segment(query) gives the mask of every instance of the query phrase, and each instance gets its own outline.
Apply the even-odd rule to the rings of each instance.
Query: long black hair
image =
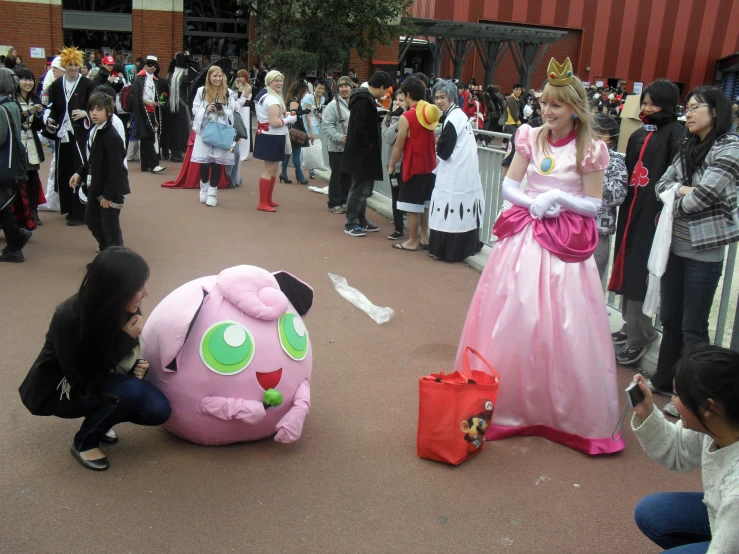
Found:
[[[81,321],[82,340],[98,340],[105,345],[112,345],[118,332],[133,314],[127,312],[126,307],[144,286],[149,278],[149,267],[145,260],[132,250],[122,247],[109,247],[102,251],[89,266],[78,292],[71,300],[77,298]]]
[[[685,407],[689,409],[707,430],[711,431],[706,424],[704,413],[711,410],[710,399],[723,409],[725,419],[733,427],[739,429],[739,354],[731,350],[706,343],[696,342],[686,346],[683,356],[676,364],[674,381],[676,393]]]
[[[710,131],[702,141],[698,135],[687,131],[687,138],[680,146],[680,161],[684,180],[683,185],[692,186],[692,181],[696,171],[701,167],[708,153],[713,146],[717,139],[731,131],[732,117],[731,103],[725,93],[717,87],[703,86],[695,89],[689,94],[686,100],[686,104],[692,99],[699,103],[708,105],[708,109],[713,112],[713,119]]]

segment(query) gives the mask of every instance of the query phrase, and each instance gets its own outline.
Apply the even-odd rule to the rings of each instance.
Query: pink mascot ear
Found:
[[[281,291],[275,278],[266,270],[252,266],[243,265],[229,268],[224,270],[218,275],[217,288],[226,300],[249,316],[267,321],[274,321],[286,313],[288,308],[288,299]]]
[[[312,288],[292,275],[283,271],[272,274],[279,284],[281,290],[285,295],[296,310],[300,316],[305,316],[312,306],[314,292]]]

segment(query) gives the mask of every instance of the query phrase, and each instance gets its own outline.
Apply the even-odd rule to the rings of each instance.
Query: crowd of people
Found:
[[[623,102],[623,90],[587,90],[570,65],[551,59],[543,88],[525,93],[517,83],[505,99],[497,86],[482,87],[416,74],[399,83],[380,70],[361,83],[355,74],[309,84],[302,76],[288,86],[282,73],[262,67],[232,73],[226,60],[199,70],[184,52],[174,56],[166,78],[160,77],[157,57],[148,55],[132,73],[104,58],[93,79],[83,76],[85,61],[77,48],[65,48],[53,62],[39,92],[34,74],[15,59],[13,70],[0,67],[0,149],[8,153],[0,184],[0,220],[7,242],[0,260],[19,263],[43,205],[52,210],[57,202],[70,227],[86,223],[102,252],[90,266],[79,292],[56,311],[43,352],[20,391],[31,412],[86,418],[72,448],[73,455],[90,470],[108,468],[98,442],[115,439],[114,424],[124,421],[156,426],[168,418],[169,407],[157,389],[126,379],[145,376],[146,364],[136,358],[148,269],[143,259],[125,249],[118,216],[130,191],[127,162],[136,159],[130,144],[137,141],[141,171],[160,173],[162,158],[184,163],[173,186],[200,188],[200,202],[215,208],[218,188],[239,185],[238,165],[251,152],[250,107],[254,107],[257,125],[252,154],[263,163],[257,210],[276,213],[275,182],[291,183],[286,170],[292,161],[297,182],[307,184],[312,149],[326,139],[332,173],[328,187],[328,211],[344,215],[343,233],[358,238],[380,230],[367,217],[367,198],[386,173],[392,185],[393,231],[394,250],[425,251],[436,260],[458,262],[481,250],[480,227],[486,209],[478,168],[477,128],[511,133],[502,191],[507,204],[492,230],[498,238],[474,294],[459,342],[457,367],[467,347],[473,347],[498,369],[505,388],[486,439],[537,435],[591,455],[614,454],[626,446],[611,437],[619,406],[615,364],[635,365],[658,337],[645,304],[657,274],[663,330],[657,371],[650,379],[634,378],[645,399],[636,403],[632,426],[647,452],[669,468],[704,470],[704,496],[658,495],[645,499],[637,509],[637,523],[647,536],[666,549],[690,544],[693,552],[734,551],[739,544],[735,521],[739,511],[737,450],[739,443],[739,356],[709,343],[708,318],[728,245],[739,240],[736,182],[739,172],[739,137],[731,132],[734,112],[727,96],[716,87],[699,87],[686,96],[684,109],[676,85],[661,78],[645,87],[640,97],[642,128],[630,136],[625,157],[615,152],[619,129],[613,113]],[[43,377],[51,358],[62,365],[73,345],[103,338],[116,352],[96,351],[77,364],[92,376],[105,357],[118,365],[95,382],[99,390],[137,399],[122,407],[79,404],[69,414],[44,401],[51,383]],[[611,334],[600,283],[608,277],[608,289],[623,296],[623,329]],[[93,302],[128,271],[114,311],[99,314]],[[654,269],[649,261],[655,236],[671,245],[663,267]],[[47,141],[53,160],[45,192],[37,175]],[[654,405],[652,393],[672,396],[663,412],[682,420],[672,425]],[[80,317],[107,323],[69,339]],[[701,530],[689,535],[682,531],[698,521]],[[657,221],[666,216],[671,223],[659,232]],[[64,379],[87,379],[70,369]],[[617,235],[613,254],[609,248],[609,236]],[[605,275],[612,254],[612,275]]]

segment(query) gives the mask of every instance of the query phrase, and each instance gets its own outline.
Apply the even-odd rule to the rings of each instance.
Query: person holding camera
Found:
[[[674,392],[672,398],[680,419],[676,424],[668,422],[655,403],[648,383],[641,374],[633,377],[644,400],[636,399],[631,425],[644,450],[656,461],[669,469],[684,472],[701,469],[704,492],[661,492],[644,497],[636,507],[634,517],[638,528],[654,543],[669,552],[692,553],[739,553],[739,433],[739,354],[728,349],[704,343],[691,343],[674,367]]]
[[[46,201],[39,175],[40,165],[45,159],[39,133],[43,128],[42,116],[44,109],[41,99],[35,94],[36,80],[33,72],[24,67],[18,67],[15,73],[19,81],[16,99],[22,111],[21,137],[28,156],[28,179],[19,191],[19,195],[21,199],[20,205],[16,204],[16,218],[22,226],[29,230],[34,230],[37,226],[42,224],[38,216],[38,205]]]
[[[58,417],[66,419],[85,418],[73,441],[71,455],[85,468],[98,471],[109,469],[109,462],[99,447],[101,442],[113,443],[119,440],[112,426],[125,422],[148,426],[157,426],[166,422],[172,412],[167,399],[153,384],[144,380],[149,364],[140,357],[141,346],[139,338],[145,324],[139,307],[148,294],[149,267],[143,258],[131,250],[121,247],[113,247],[102,251],[89,266],[78,292],[57,307],[50,323],[43,348],[19,389],[22,402],[33,415]]]
[[[226,79],[222,69],[216,65],[211,65],[207,72],[205,86],[198,88],[193,103],[193,129],[196,135],[191,158],[193,162],[200,164],[200,202],[212,207],[217,206],[217,196],[218,184],[223,168],[232,166],[234,162],[234,154],[233,149],[228,149],[215,145],[207,144],[202,140],[208,123],[215,122],[233,127],[233,114],[246,100],[245,96],[237,100],[231,93],[226,84]],[[240,90],[245,91],[249,83],[242,83]]]

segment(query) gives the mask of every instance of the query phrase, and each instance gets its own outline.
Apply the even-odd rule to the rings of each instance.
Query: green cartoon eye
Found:
[[[200,347],[200,354],[203,361],[208,368],[216,373],[224,375],[233,375],[239,373],[245,369],[253,359],[255,351],[255,345],[253,337],[247,328],[240,324],[232,321],[223,321],[213,325],[204,333]]]
[[[299,361],[304,359],[307,354],[309,345],[308,334],[306,329],[302,321],[296,314],[291,313],[287,313],[279,319],[278,326],[280,342],[283,349],[288,356],[293,359]]]

